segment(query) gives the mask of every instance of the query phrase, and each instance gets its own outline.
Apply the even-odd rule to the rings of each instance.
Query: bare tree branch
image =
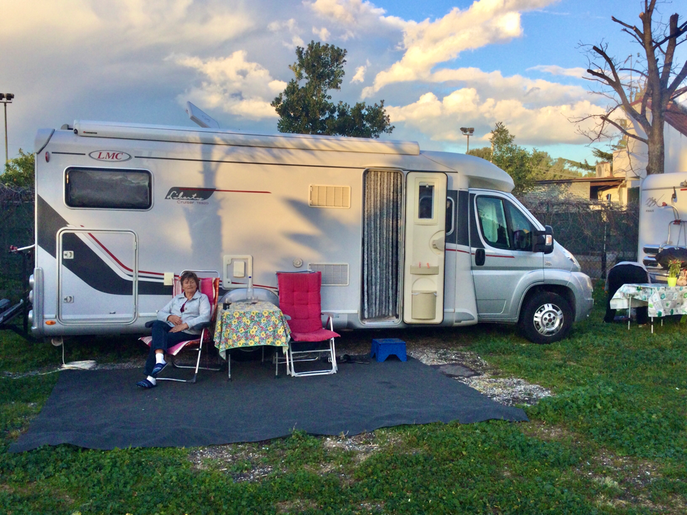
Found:
[[[638,65],[629,57],[621,64],[608,53],[608,44],[588,47],[589,61],[586,79],[599,84],[599,89],[593,92],[603,97],[612,98],[615,104],[604,113],[578,119],[576,123],[589,125],[589,117],[599,121],[593,129],[579,129],[580,133],[584,134],[594,142],[606,136],[609,130],[614,129],[628,138],[645,143],[648,147],[647,173],[663,173],[665,165],[664,133],[665,115],[671,101],[685,91],[677,89],[687,80],[687,62],[675,63],[676,47],[687,40],[687,22],[680,23],[678,13],[671,15],[667,24],[662,23],[656,12],[657,0],[643,0],[643,12],[639,13],[640,25],[635,25],[612,17],[612,21],[620,26],[620,30],[630,35],[642,47],[643,53]],[[619,107],[623,110],[626,117],[634,123],[634,127],[624,126],[613,114]],[[634,75],[627,76],[628,72],[637,76],[640,86],[635,85]],[[634,96],[636,90],[640,94],[640,98]],[[628,59],[630,66],[626,66]]]

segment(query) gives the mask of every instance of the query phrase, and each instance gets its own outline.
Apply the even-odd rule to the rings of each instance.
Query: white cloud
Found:
[[[359,0],[316,0],[312,3],[306,0],[302,3],[320,17],[325,18],[343,30],[339,37],[345,40],[356,36],[361,33],[372,32],[378,33],[379,29],[391,29],[396,31],[414,23],[405,21],[398,17],[392,16],[385,16],[386,10],[376,7],[370,2]]]
[[[443,69],[429,75],[425,80],[430,83],[457,84],[464,84],[477,88],[482,96],[501,98],[515,98],[529,105],[538,106],[575,102],[587,96],[588,92],[580,86],[566,85],[541,79],[531,79],[518,75],[504,77],[500,71],[486,72],[476,68],[460,68],[458,69]]]
[[[275,33],[287,32],[289,40],[282,41],[282,45],[288,48],[294,49],[298,46],[305,46],[304,40],[300,37],[301,31],[294,17],[283,21],[275,21],[268,24],[268,30]]]
[[[586,73],[586,69],[581,67],[571,68],[564,68],[560,66],[556,65],[539,65],[532,67],[528,68],[527,71],[539,71],[544,73],[548,73],[557,76],[566,76],[579,78],[583,78]]]
[[[215,109],[219,108],[228,113],[253,120],[267,118],[273,118],[278,116],[270,103],[277,94],[284,90],[286,83],[272,78],[268,70],[257,63],[246,61],[246,52],[240,49],[227,57],[203,60],[197,57],[181,56],[171,56],[170,59],[182,66],[194,69],[204,76],[200,85],[192,88],[178,98],[181,103],[189,99],[203,108]]]
[[[318,28],[314,27],[312,29],[313,34],[317,36],[319,40],[325,42],[330,39],[331,35],[330,31],[325,27],[320,28],[322,29],[316,29]]]
[[[393,123],[403,123],[408,127],[421,131],[435,141],[455,142],[463,139],[459,130],[459,126],[474,126],[482,136],[474,136],[484,141],[488,140],[489,132],[497,121],[504,122],[512,134],[516,135],[518,144],[539,145],[566,143],[582,144],[588,140],[578,134],[576,125],[568,121],[593,113],[601,113],[604,109],[585,100],[581,100],[568,104],[556,104],[533,107],[518,99],[512,98],[501,99],[492,97],[482,97],[475,88],[462,88],[454,91],[440,99],[433,93],[425,93],[414,103],[404,106],[392,106],[386,107]]]
[[[353,83],[364,82],[364,78],[366,69],[370,66],[370,62],[371,61],[367,60],[365,65],[357,67],[355,71],[355,73],[350,82]]]
[[[522,35],[520,12],[541,8],[557,0],[476,0],[466,11],[455,7],[444,17],[432,22],[428,20],[415,24],[406,24],[404,28],[403,47],[405,51],[403,57],[389,68],[377,74],[373,86],[363,89],[363,97],[368,97],[385,86],[397,82],[426,80],[435,65],[455,59],[462,52],[483,47],[490,44],[503,43]]]
[[[112,0],[105,2],[98,0],[36,0],[28,2],[15,2],[12,6],[12,16],[0,15],[0,31],[2,38],[17,37],[29,33],[38,40],[49,41],[53,44],[59,40],[61,46],[68,42],[98,47],[101,42],[107,41],[111,52],[145,47],[154,44],[181,47],[191,45],[196,48],[231,39],[251,29],[255,24],[242,8],[228,5],[220,0],[210,0],[201,3],[190,0]]]

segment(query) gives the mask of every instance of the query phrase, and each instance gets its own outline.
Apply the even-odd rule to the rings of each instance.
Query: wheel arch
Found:
[[[554,293],[559,295],[566,300],[572,312],[572,319],[575,320],[576,316],[576,306],[574,293],[570,288],[563,285],[553,284],[538,284],[531,287],[522,298],[518,310],[518,321],[521,321],[524,308],[533,296],[539,293]]]

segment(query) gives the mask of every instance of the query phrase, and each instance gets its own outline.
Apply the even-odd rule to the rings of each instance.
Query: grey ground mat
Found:
[[[317,435],[354,434],[397,425],[457,421],[467,423],[496,419],[512,421],[526,421],[527,417],[521,409],[501,405],[472,389],[409,357],[407,362],[392,360],[379,363],[373,360],[368,364],[341,364],[336,375],[294,378],[282,376],[275,379],[273,365],[256,362],[236,363],[232,368],[232,382],[226,382],[226,372],[200,372],[197,384],[163,382],[150,391],[134,386],[143,376],[141,370],[63,371],[49,399],[26,433],[10,446],[10,452],[21,452],[45,445],[72,444],[86,448],[103,449],[134,447],[200,446],[265,440],[289,435],[294,429]]]

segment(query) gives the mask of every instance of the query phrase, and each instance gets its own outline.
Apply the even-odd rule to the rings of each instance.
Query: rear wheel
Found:
[[[540,344],[549,344],[563,339],[569,331],[572,324],[572,310],[568,302],[560,295],[549,292],[540,292],[533,295],[527,302],[521,314],[519,325],[520,330],[525,337],[532,342]]]

